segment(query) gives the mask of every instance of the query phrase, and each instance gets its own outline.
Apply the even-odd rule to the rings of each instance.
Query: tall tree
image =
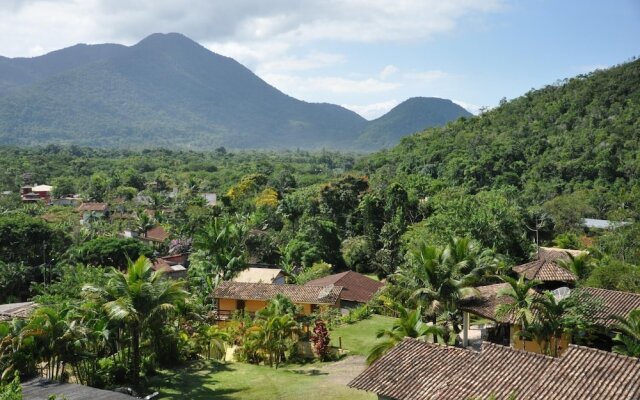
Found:
[[[141,363],[141,338],[145,330],[157,328],[159,326],[150,326],[165,320],[187,296],[187,292],[183,288],[183,282],[165,279],[160,272],[153,271],[150,260],[141,256],[137,261],[129,263],[126,273],[112,268],[109,279],[105,288],[86,286],[82,289],[88,293],[103,299],[104,303],[103,307],[110,319],[124,322],[129,331],[130,339],[130,346],[132,353],[130,372],[132,381],[138,383]]]

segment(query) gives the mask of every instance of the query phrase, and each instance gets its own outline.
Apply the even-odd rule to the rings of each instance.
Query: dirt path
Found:
[[[309,375],[326,375],[327,380],[332,383],[343,385],[345,385],[349,382],[365,369],[366,367],[365,357],[356,355],[348,356],[341,360],[336,362],[327,363],[320,366],[316,365],[300,369],[297,371],[304,371],[308,373],[314,371]]]

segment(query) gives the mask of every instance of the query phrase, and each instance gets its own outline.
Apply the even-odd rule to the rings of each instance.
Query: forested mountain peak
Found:
[[[358,139],[361,144],[373,149],[383,147],[389,147],[395,145],[403,137],[410,133],[415,133],[434,126],[441,126],[460,117],[468,117],[473,115],[459,105],[447,99],[428,97],[413,97],[401,103],[382,116],[370,122]]]
[[[303,102],[287,95],[267,83],[234,59],[217,54],[179,33],[155,33],[130,47],[114,44],[92,45],[81,44],[33,58],[0,59],[0,143],[23,145],[54,143],[117,147],[156,147],[211,148],[222,146],[233,148],[334,148],[358,150],[370,150],[395,144],[400,137],[430,126],[443,124],[457,117],[456,113],[441,113],[438,105],[433,104],[422,107],[404,107],[388,118],[370,123],[354,112],[333,104]]]

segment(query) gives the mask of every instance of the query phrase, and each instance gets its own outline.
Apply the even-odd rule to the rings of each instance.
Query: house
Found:
[[[75,194],[77,195],[69,195],[53,199],[52,201],[52,205],[61,206],[67,206],[78,207],[81,203],[82,205],[82,199],[79,195]]]
[[[147,231],[145,234],[138,236],[138,239],[144,242],[149,245],[154,246],[154,247],[165,242],[170,238],[170,234],[160,225],[156,225],[156,226]]]
[[[316,286],[334,285],[344,287],[340,294],[341,308],[352,308],[370,301],[374,296],[384,285],[383,283],[356,272],[352,271],[348,271],[331,275],[307,282],[305,285]]]
[[[237,311],[247,312],[253,314],[266,306],[267,302],[279,294],[286,296],[295,304],[301,306],[303,315],[313,314],[321,305],[340,308],[340,294],[342,287],[333,285],[321,286],[307,286],[287,284],[254,283],[226,281],[219,284],[212,293],[218,312],[218,321],[226,321]]]
[[[539,247],[537,259],[527,263],[513,267],[512,270],[519,276],[523,277],[528,280],[537,280],[542,282],[541,289],[554,289],[564,286],[571,286],[575,285],[577,278],[574,274],[563,267],[557,262],[560,260],[568,260],[572,255],[573,257],[587,253],[583,251],[557,248],[545,247]]]
[[[76,210],[81,213],[81,223],[85,223],[91,219],[100,218],[104,218],[109,216],[109,209],[107,203],[95,202],[83,202]]]
[[[500,291],[511,287],[506,283],[497,284],[478,287],[476,295],[469,299],[463,300],[459,307],[463,312],[463,345],[467,346],[467,340],[469,325],[469,314],[493,321],[495,325],[487,329],[486,338],[490,341],[534,352],[543,352],[539,345],[536,341],[520,340],[515,333],[518,328],[514,325],[514,321],[508,316],[500,318],[496,315],[496,310],[499,305],[512,301],[510,298],[498,295]],[[594,316],[596,324],[603,328],[605,332],[616,322],[611,316],[627,317],[631,311],[640,308],[640,294],[588,287],[584,287],[572,290],[588,293],[598,304],[599,310]],[[563,337],[558,344],[559,354],[569,348],[569,337]],[[572,289],[565,288],[555,294],[567,296]]]
[[[19,303],[0,304],[0,322],[5,321],[10,321],[14,319],[25,319],[29,317],[33,311],[38,306],[33,302],[23,302]]]
[[[493,395],[498,399],[506,399],[514,393],[518,400],[549,399],[598,400],[612,399],[629,400],[640,398],[640,359],[623,356],[595,349],[572,345],[562,356],[555,358],[486,342],[482,343],[481,352],[425,342],[406,337],[402,342],[384,355],[349,383],[349,387],[376,393],[379,399],[396,400],[437,400],[486,399]]]
[[[187,274],[188,262],[188,254],[177,254],[175,255],[170,255],[158,258],[154,260],[152,265],[152,269],[156,271],[163,271],[168,278],[175,279],[181,279],[186,278]]]
[[[21,198],[23,202],[33,202],[42,201],[48,204],[51,199],[51,194],[53,187],[49,185],[44,185],[28,186],[29,185],[21,187]]]
[[[631,222],[627,221],[615,221],[599,219],[585,218],[583,220],[583,227],[587,229],[595,229],[612,230],[631,224]]]
[[[250,267],[239,273],[236,277],[231,280],[234,282],[257,283],[284,284],[287,274],[279,268],[272,268]]]

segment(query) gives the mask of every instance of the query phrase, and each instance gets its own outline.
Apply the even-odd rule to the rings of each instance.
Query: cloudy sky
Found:
[[[409,97],[426,96],[450,98],[474,112],[481,106],[494,107],[502,97],[511,98],[563,78],[610,66],[640,55],[640,0],[630,0],[245,0],[0,0],[0,55],[11,57],[31,57],[78,43],[119,43],[132,45],[153,32],[180,32],[218,53],[235,58],[268,82],[286,93],[303,100],[341,104],[371,120]]]

